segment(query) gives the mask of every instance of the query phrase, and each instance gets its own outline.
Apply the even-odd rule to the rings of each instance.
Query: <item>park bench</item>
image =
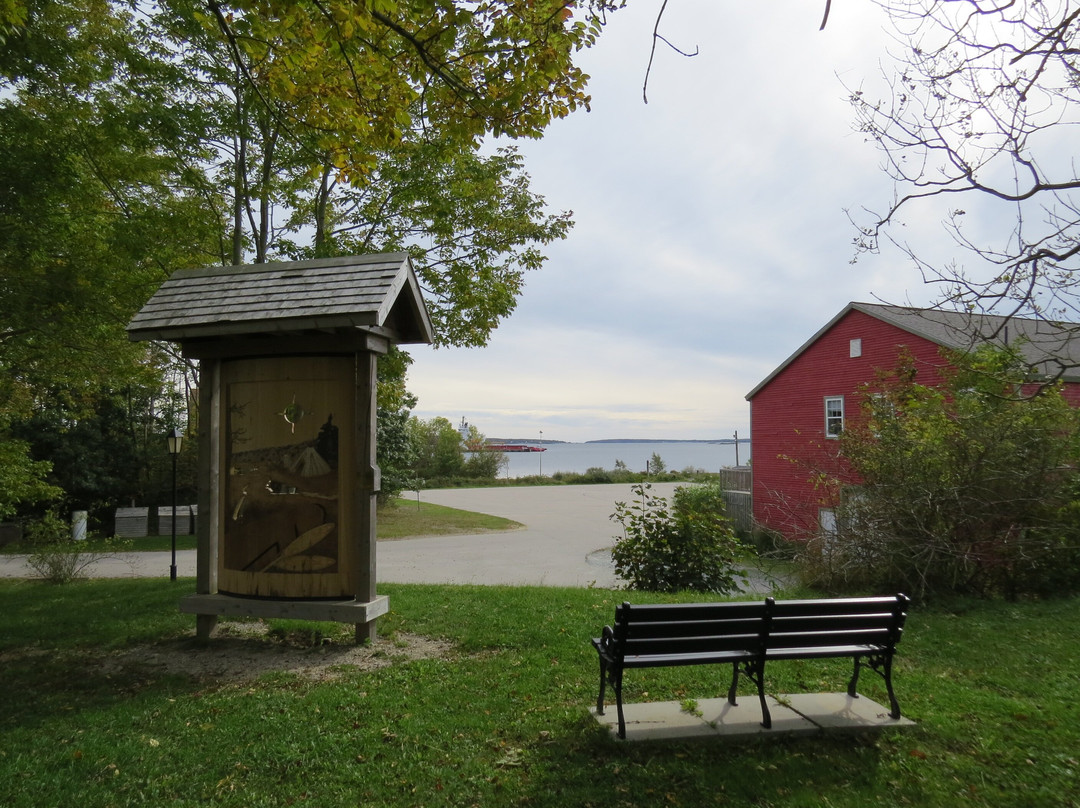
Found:
[[[848,694],[854,698],[861,668],[868,667],[883,678],[890,702],[890,716],[898,720],[901,711],[892,686],[892,659],[905,622],[909,600],[904,594],[888,597],[791,600],[681,604],[622,604],[616,607],[614,626],[605,626],[601,637],[591,639],[599,655],[601,683],[596,712],[603,715],[606,684],[611,684],[616,698],[619,738],[625,738],[622,687],[625,669],[731,663],[733,672],[727,698],[734,707],[740,674],[757,686],[764,728],[772,728],[764,690],[765,663],[773,660],[853,658],[854,672],[848,684]]]

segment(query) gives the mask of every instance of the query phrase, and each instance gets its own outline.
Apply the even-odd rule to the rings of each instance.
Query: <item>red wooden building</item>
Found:
[[[944,348],[963,351],[980,344],[1017,344],[1029,363],[1048,376],[1065,380],[1067,399],[1080,406],[1080,340],[1071,339],[1080,325],[862,303],[850,303],[745,396],[751,405],[752,491],[754,522],[791,539],[805,538],[832,527],[834,504],[826,491],[814,484],[815,471],[834,471],[839,467],[837,438],[846,420],[859,416],[860,407],[859,386],[874,379],[875,371],[894,369],[902,348],[914,358],[920,383],[927,384],[940,380]]]

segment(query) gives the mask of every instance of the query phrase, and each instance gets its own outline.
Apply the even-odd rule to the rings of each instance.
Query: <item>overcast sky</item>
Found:
[[[553,124],[543,140],[518,143],[534,188],[554,210],[573,210],[576,224],[568,240],[549,246],[546,267],[530,274],[518,307],[484,349],[432,349],[413,345],[409,387],[419,396],[418,417],[466,418],[489,437],[536,437],[572,441],[612,438],[701,439],[750,435],[746,393],[850,301],[928,304],[934,297],[898,250],[852,262],[854,229],[844,210],[885,206],[894,191],[874,147],[855,131],[845,89],[876,80],[888,57],[880,12],[869,2],[835,3],[825,32],[817,31],[825,0],[771,0],[764,4],[723,0],[670,0],[662,25],[664,35],[683,50],[701,52],[689,59],[660,46],[643,104],[642,89],[659,0],[636,0],[613,16],[598,45],[579,59],[591,77],[592,109]],[[912,237],[940,238],[940,226],[930,221],[908,223]]]

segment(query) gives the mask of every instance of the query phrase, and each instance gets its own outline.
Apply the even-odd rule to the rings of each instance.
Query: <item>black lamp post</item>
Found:
[[[177,577],[176,554],[176,469],[177,457],[181,450],[183,441],[183,437],[179,430],[174,428],[167,438],[168,451],[172,459],[172,528],[171,532],[172,538],[171,548],[172,552],[170,571],[170,580],[175,581]]]

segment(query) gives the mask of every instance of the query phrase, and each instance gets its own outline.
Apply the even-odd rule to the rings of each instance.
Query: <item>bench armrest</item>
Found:
[[[610,659],[614,659],[614,649],[615,641],[613,629],[609,626],[604,626],[601,637],[592,642],[601,656]]]

